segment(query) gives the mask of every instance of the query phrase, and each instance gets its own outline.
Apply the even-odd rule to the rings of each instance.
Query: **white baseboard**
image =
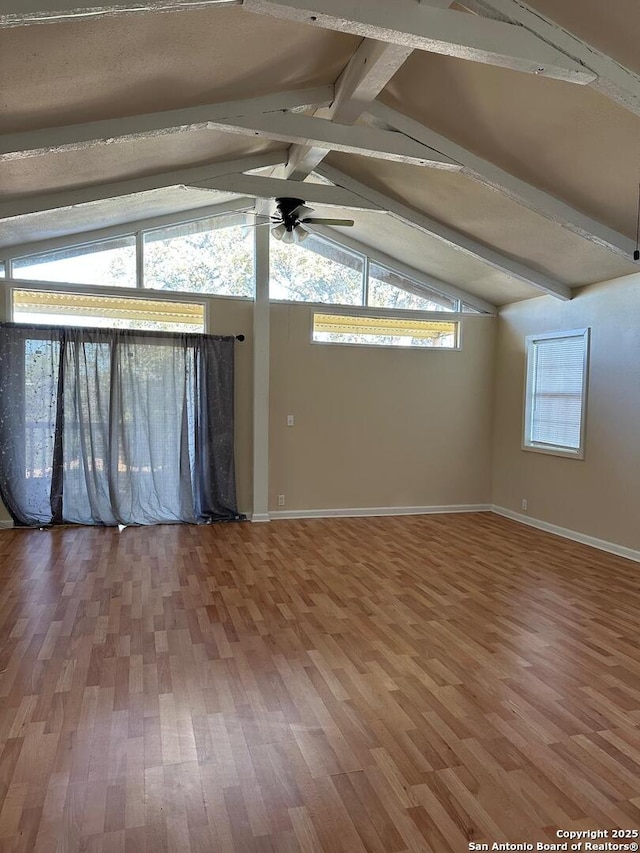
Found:
[[[271,519],[269,512],[264,514],[251,514],[247,516],[252,522],[257,523],[269,522]]]
[[[10,529],[14,527],[14,523],[11,519],[7,519],[5,520],[0,520],[0,529]]]
[[[330,518],[339,517],[370,517],[458,513],[486,512],[491,510],[491,505],[486,504],[470,505],[391,507],[348,508],[332,509],[304,510],[278,510],[270,513],[270,520],[295,519]]]
[[[581,533],[510,510],[506,508],[494,505],[490,508],[492,512],[515,521],[576,542],[619,556],[635,561],[640,563],[640,551],[636,550]]]

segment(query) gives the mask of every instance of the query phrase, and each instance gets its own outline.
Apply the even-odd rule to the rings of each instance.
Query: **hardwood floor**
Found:
[[[178,851],[401,853],[405,851],[467,851],[470,841],[557,842],[556,830],[640,828],[640,565],[526,528],[491,514],[180,527],[0,532],[0,851],[120,853]]]

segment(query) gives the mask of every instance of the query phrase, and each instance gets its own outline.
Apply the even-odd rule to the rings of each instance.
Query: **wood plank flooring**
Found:
[[[640,828],[640,566],[487,514],[369,519],[318,520],[191,527],[0,532],[0,851],[11,853],[90,851],[94,853],[230,853],[467,851],[470,841],[553,842],[557,830]]]

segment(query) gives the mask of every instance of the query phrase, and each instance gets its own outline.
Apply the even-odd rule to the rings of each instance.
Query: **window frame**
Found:
[[[321,303],[304,303],[309,309],[309,342],[314,346],[344,347],[399,351],[455,353],[462,350],[464,319],[463,312],[446,312],[440,311],[426,312],[404,309],[386,309],[352,306],[328,305]],[[413,319],[418,320],[455,323],[457,327],[456,338],[456,345],[452,347],[436,347],[424,346],[343,342],[325,341],[318,341],[314,339],[315,314],[380,318],[381,314],[386,319],[409,320]]]
[[[585,460],[586,429],[590,354],[590,327],[584,328],[534,334],[525,337],[525,370],[523,424],[521,450],[572,459]],[[575,449],[560,445],[546,444],[532,441],[533,395],[534,380],[536,375],[536,344],[541,341],[557,340],[563,338],[580,338],[584,341],[583,354],[581,410],[580,415],[580,440],[579,447]]]

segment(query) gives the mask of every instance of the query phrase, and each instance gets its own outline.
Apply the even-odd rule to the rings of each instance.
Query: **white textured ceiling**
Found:
[[[126,223],[135,223],[147,219],[224,203],[238,198],[235,194],[207,192],[177,187],[170,187],[111,199],[106,199],[61,210],[49,210],[3,220],[0,229],[0,249],[27,243],[34,240],[44,240],[68,236],[80,232],[92,231]]]
[[[334,83],[360,43],[357,37],[246,13],[239,7],[103,18],[0,30],[0,134],[239,99]],[[588,87],[428,53],[414,52],[380,96],[383,102],[628,237],[634,237],[639,161],[640,118]],[[363,183],[560,282],[574,287],[632,272],[638,267],[463,175],[333,153],[326,162]],[[0,202],[217,162],[282,149],[284,144],[205,130],[195,130],[0,163]],[[350,235],[418,269],[499,304],[539,295],[539,291],[397,220],[360,213]],[[8,246],[205,206],[226,198],[171,188],[0,221],[0,246]],[[640,34],[640,4],[633,0],[617,0],[615,6],[595,0],[530,0],[530,5],[627,66],[640,72],[637,45]]]

